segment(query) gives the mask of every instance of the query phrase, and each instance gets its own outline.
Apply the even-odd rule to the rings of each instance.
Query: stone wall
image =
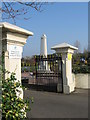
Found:
[[[89,81],[90,77],[90,74],[75,74],[74,78],[75,76],[75,87],[78,88],[88,89],[89,88],[90,90],[90,81],[89,83],[90,79]]]

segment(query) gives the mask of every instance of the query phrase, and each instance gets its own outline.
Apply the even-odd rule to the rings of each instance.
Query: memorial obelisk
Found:
[[[41,38],[41,42],[40,55],[41,55],[47,58],[47,39],[45,34],[43,34]]]
[[[45,58],[47,58],[47,38],[45,34],[43,34],[41,38],[41,42],[40,51],[40,55],[44,57]],[[46,70],[48,69],[48,65],[47,60],[45,63],[44,61],[41,65],[41,69],[44,68],[42,69]]]

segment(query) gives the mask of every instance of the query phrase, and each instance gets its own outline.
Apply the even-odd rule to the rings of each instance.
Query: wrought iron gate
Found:
[[[48,55],[47,58],[43,56],[36,56],[35,59],[36,76],[36,83],[39,85],[46,86],[50,89],[52,89],[56,91],[57,91],[57,84],[60,84],[61,88],[60,87],[60,92],[63,92],[63,85],[62,70],[62,58],[61,56],[56,54],[51,54],[53,55]]]

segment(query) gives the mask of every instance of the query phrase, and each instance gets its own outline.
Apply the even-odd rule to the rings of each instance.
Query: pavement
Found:
[[[43,91],[29,90],[25,90],[24,93],[24,98],[31,97],[35,98],[34,99],[34,103],[29,105],[31,106],[31,111],[27,112],[27,115],[28,119],[33,118],[88,118],[88,90],[77,89],[76,91],[68,95],[67,95],[60,93],[49,92]]]

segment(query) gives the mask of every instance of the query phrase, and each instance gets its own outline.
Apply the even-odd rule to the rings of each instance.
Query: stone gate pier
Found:
[[[5,52],[4,67],[4,68],[10,72],[15,72],[16,74],[17,81],[18,79],[21,83],[21,61],[23,49],[23,47],[26,43],[26,41],[28,37],[33,35],[33,33],[29,31],[14,25],[4,22],[3,22],[1,23],[0,24],[0,31],[2,31],[2,33],[1,32],[0,34],[2,34],[2,36],[0,40],[0,54],[3,50]],[[22,93],[20,97],[23,98],[23,90]],[[8,76],[6,73],[5,78],[5,80]]]
[[[62,55],[62,67],[63,81],[63,93],[68,94],[74,91],[75,83],[75,82],[72,78],[72,54],[75,52],[73,51],[79,49],[66,43],[63,43],[52,47],[51,49],[57,51],[55,52]],[[60,86],[61,87],[59,83],[57,86],[59,91]]]

